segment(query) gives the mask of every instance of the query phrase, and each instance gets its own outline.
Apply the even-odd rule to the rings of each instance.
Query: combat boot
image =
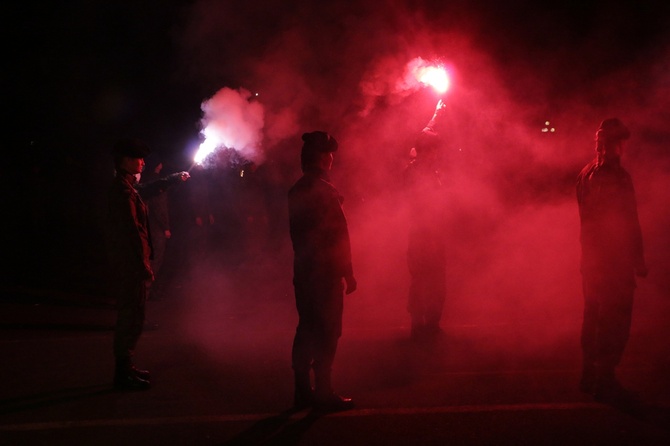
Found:
[[[326,395],[315,395],[315,398],[313,406],[316,410],[323,412],[336,412],[354,409],[355,405],[351,398],[340,396],[333,392]]]
[[[328,370],[315,371],[315,383],[314,402],[313,406],[316,410],[324,412],[333,412],[349,410],[354,408],[354,403],[352,399],[347,397],[343,397],[334,393],[331,384],[331,371]]]
[[[636,399],[634,395],[620,384],[616,378],[613,368],[608,368],[599,372],[594,391],[594,399],[599,402],[616,407],[623,408],[632,408],[636,403]]]
[[[133,367],[129,360],[122,359],[117,361],[114,378],[114,388],[118,390],[148,390],[150,387],[150,383],[148,379],[143,379],[135,372]],[[138,371],[142,373],[147,371]]]
[[[136,366],[132,365],[131,368],[132,373],[136,376],[144,380],[149,381],[151,377],[150,371],[136,368]]]
[[[581,378],[580,380],[579,387],[580,391],[584,393],[593,395],[596,389],[597,375],[596,365],[589,361],[585,360],[583,365]]]

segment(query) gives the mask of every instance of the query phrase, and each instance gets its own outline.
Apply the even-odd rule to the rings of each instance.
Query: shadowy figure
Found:
[[[581,271],[583,280],[584,312],[581,339],[583,355],[583,369],[579,390],[593,395],[597,401],[623,407],[634,403],[630,393],[623,388],[615,377],[615,369],[620,361],[629,337],[636,280],[635,276],[646,277],[647,271],[643,255],[642,237],[632,179],[620,163],[624,140],[629,139],[630,133],[618,118],[603,120],[596,134],[596,158],[579,173],[576,190],[581,224]]]
[[[240,223],[240,252],[244,253],[243,263],[257,264],[259,259],[263,254],[268,236],[268,219],[263,186],[257,165],[252,162],[247,162],[240,168],[240,172],[237,176],[237,187],[235,191],[237,219]]]
[[[405,169],[404,182],[408,203],[410,226],[409,230],[407,260],[411,279],[408,300],[408,308],[411,318],[411,335],[413,339],[421,340],[433,338],[441,332],[440,325],[446,290],[446,205],[440,169],[441,142],[435,126],[444,112],[444,103],[440,100],[437,105],[432,119],[421,132],[411,153],[413,158]]]
[[[324,411],[346,410],[353,407],[353,400],[334,394],[331,384],[331,370],[342,329],[343,295],[343,278],[346,283],[346,295],[354,292],[357,287],[352,268],[350,242],[347,223],[341,204],[342,198],[329,180],[328,171],[332,168],[333,154],[338,148],[336,140],[326,132],[316,131],[302,135],[303,143],[301,155],[301,164],[303,175],[290,189],[288,195],[290,233],[294,252],[294,283],[296,303],[299,319],[292,350],[292,364],[295,376],[295,407],[311,406]],[[314,372],[314,392],[311,385],[310,373],[312,368]]]
[[[116,174],[109,191],[108,199],[107,238],[107,248],[110,265],[111,284],[114,288],[113,294],[116,299],[118,311],[113,347],[115,362],[114,387],[121,390],[144,390],[150,387],[150,372],[136,368],[132,362],[132,356],[143,329],[147,294],[147,282],[154,281],[154,274],[151,267],[152,250],[147,207],[136,188],[137,178],[145,166],[144,158],[151,152],[144,142],[130,139],[118,141],[115,145],[113,151]]]
[[[190,179],[189,173],[184,171],[171,174],[167,176],[161,176],[163,165],[162,161],[158,160],[142,173],[140,183],[135,186],[148,207],[149,224],[152,250],[151,266],[154,276],[154,282],[147,282],[147,292],[149,300],[157,300],[161,298],[161,289],[163,285],[160,272],[164,261],[168,240],[173,236],[170,227],[169,211],[168,188],[173,185]]]
[[[215,223],[215,219],[210,198],[211,195],[210,174],[202,165],[196,164],[191,170],[192,174],[192,178],[189,184],[188,196],[188,200],[190,207],[190,221],[188,229],[188,234],[189,242],[188,246],[189,256],[189,263],[191,267],[209,256],[209,247],[212,235],[212,228]]]

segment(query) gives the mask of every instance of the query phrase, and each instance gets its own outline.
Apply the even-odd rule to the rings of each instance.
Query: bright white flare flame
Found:
[[[233,149],[246,159],[258,163],[263,160],[263,154],[261,148],[262,131],[264,123],[264,114],[262,105],[257,100],[251,100],[251,93],[244,89],[235,90],[225,87],[217,91],[213,97],[204,101],[201,105],[203,113],[201,134],[204,136],[204,140],[200,145],[194,156],[194,164],[205,164],[209,155],[222,148]]]
[[[431,86],[435,91],[441,94],[446,92],[450,86],[450,81],[446,71],[443,67],[437,66],[424,66],[416,68],[416,77],[418,81],[425,85]]]
[[[201,164],[207,157],[210,154],[218,147],[218,143],[210,138],[206,138],[200,145],[194,157],[194,163]]]

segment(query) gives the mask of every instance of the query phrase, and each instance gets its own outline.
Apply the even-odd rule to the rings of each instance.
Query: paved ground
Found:
[[[308,445],[445,445],[506,444],[515,445],[670,444],[670,342],[667,303],[651,295],[653,305],[636,314],[632,336],[621,371],[621,381],[639,393],[644,410],[632,414],[594,402],[576,390],[579,372],[578,315],[556,321],[550,327],[555,336],[548,338],[546,320],[516,320],[446,321],[444,335],[437,343],[421,344],[408,341],[404,317],[378,319],[360,316],[364,302],[349,299],[345,317],[345,330],[336,362],[335,381],[337,389],[356,398],[357,410],[330,415],[290,411],[292,380],[289,359],[295,318],[290,289],[259,290],[250,285],[253,297],[240,293],[233,298],[225,293],[229,284],[220,283],[221,293],[200,292],[195,284],[172,284],[166,299],[149,303],[149,322],[158,326],[145,331],[137,353],[138,365],[151,369],[154,377],[151,391],[126,393],[112,391],[111,328],[115,319],[111,302],[104,299],[47,291],[5,289],[0,300],[0,349],[3,361],[0,374],[0,445],[230,445],[263,444]]]

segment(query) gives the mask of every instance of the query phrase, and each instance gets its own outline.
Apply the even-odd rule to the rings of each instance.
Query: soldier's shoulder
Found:
[[[587,164],[582,168],[577,176],[577,184],[582,183],[589,180],[594,174],[598,169],[598,164],[595,159]]]
[[[589,162],[581,169],[579,176],[583,175],[591,171],[596,168],[598,164],[597,161],[598,160],[593,160]]]
[[[118,178],[115,178],[110,187],[109,191],[110,195],[114,195],[120,197],[128,197],[136,193],[137,193],[134,187],[127,182],[122,180]]]
[[[303,175],[289,188],[289,194],[295,193],[300,190],[306,188],[306,187],[308,183],[308,179]]]

